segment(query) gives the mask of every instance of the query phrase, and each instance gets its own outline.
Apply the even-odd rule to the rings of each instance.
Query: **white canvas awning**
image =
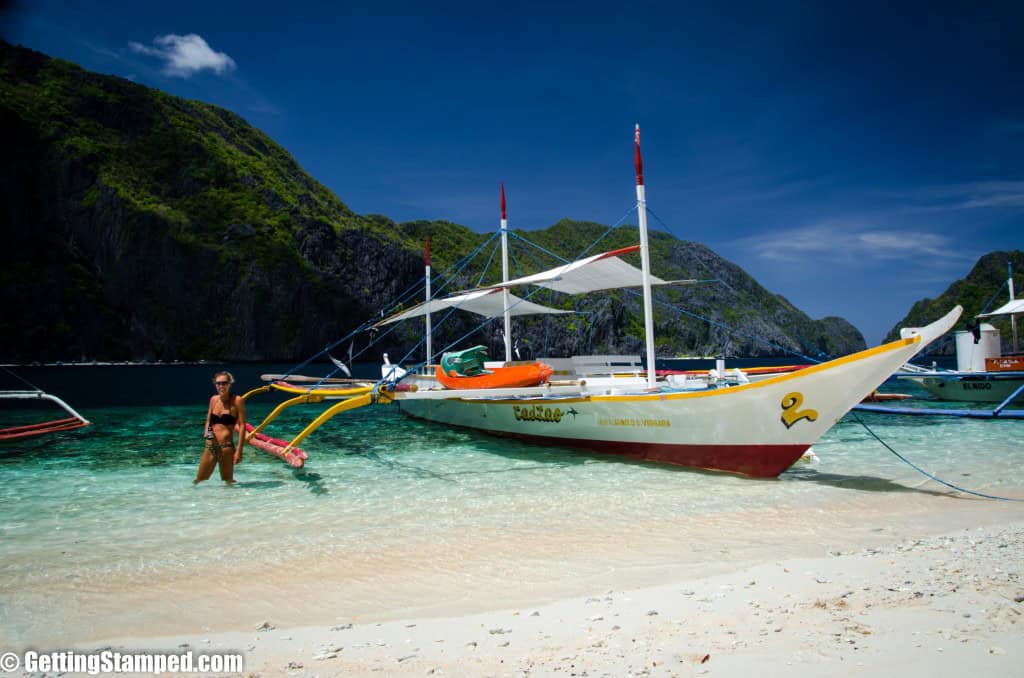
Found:
[[[527,285],[535,285],[569,294],[581,294],[600,290],[642,286],[642,271],[622,260],[617,256],[638,251],[639,245],[633,246],[607,252],[573,262],[539,273],[511,280],[496,287]],[[663,285],[671,283],[651,275],[651,285]]]
[[[999,308],[991,312],[977,315],[977,317],[988,317],[1004,315],[1024,314],[1024,298],[1011,301]]]
[[[434,299],[380,321],[377,326],[389,324],[403,320],[423,316],[454,307],[460,310],[468,311],[489,318],[497,317],[503,315],[504,305],[500,287],[476,290],[442,299]],[[551,308],[509,294],[510,314],[514,316],[544,314],[560,314],[570,313],[574,311]]]
[[[635,252],[640,249],[639,244],[592,256],[545,271],[476,290],[441,299],[434,299],[380,321],[377,326],[389,324],[411,318],[423,316],[454,307],[490,318],[503,315],[503,296],[497,293],[507,288],[524,285],[533,285],[568,294],[581,294],[595,291],[642,286],[642,271],[619,258],[619,255]],[[559,314],[574,312],[546,307],[520,298],[510,293],[510,313],[514,316],[536,314]],[[692,280],[667,281],[651,276],[651,285],[664,285],[696,282]]]

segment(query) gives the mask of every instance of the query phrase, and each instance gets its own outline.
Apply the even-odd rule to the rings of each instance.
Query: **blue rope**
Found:
[[[478,288],[483,285],[483,281],[488,272],[492,262],[495,254],[500,246],[500,243],[496,243],[492,249],[487,261],[483,268],[476,284]]]
[[[876,434],[859,416],[855,411],[851,410],[850,413],[857,422],[861,424],[864,428],[871,436],[899,459],[919,472],[929,478],[941,484],[963,493],[990,499],[1005,501],[1024,501],[1024,499],[1005,497],[987,494],[967,489],[941,479],[916,465],[898,452]]]
[[[439,352],[443,353],[447,349],[451,348],[492,322],[498,318],[487,318],[461,337],[441,348]],[[460,307],[456,306],[450,308],[442,319],[437,323],[437,327],[442,326],[448,319]],[[513,308],[518,304],[530,298],[538,291],[543,288],[537,287],[509,308]],[[405,354],[399,362],[403,362],[414,353],[416,349],[425,340],[421,340],[416,346]],[[423,362],[416,364],[410,371],[418,369],[427,363]],[[497,236],[492,236],[492,239]],[[478,251],[482,248],[478,248]]]
[[[455,341],[441,348],[437,353],[442,353],[454,346],[480,329],[487,324],[494,321],[497,318],[490,318],[485,321],[472,330]],[[405,361],[418,350],[419,346],[426,342],[423,338],[399,360],[395,365],[396,367]],[[400,381],[401,377],[396,377],[393,372],[389,377],[382,376],[375,384],[375,387],[385,383],[394,384]],[[404,368],[408,374],[413,374],[427,365],[427,361],[419,361],[408,368]],[[453,307],[437,326],[440,326],[455,309]]]
[[[487,324],[493,321],[496,318],[489,318],[455,341],[443,347],[437,352],[441,353],[462,341],[462,340],[478,331]],[[426,341],[424,337],[397,362],[401,363],[405,361],[414,354],[420,345]],[[447,320],[459,307],[455,306],[448,309],[445,315],[436,325],[438,327],[442,326]],[[413,372],[426,365],[426,361],[421,361],[413,366],[408,372]],[[377,384],[383,383],[385,380],[382,378]]]
[[[397,329],[398,324],[394,324],[385,331],[369,341],[367,345],[352,355],[351,360],[353,363],[367,351],[382,340],[392,332]],[[323,384],[329,379],[339,372],[341,368],[335,366],[335,369],[323,377],[316,383],[311,386],[309,391]],[[413,350],[425,343],[425,336],[416,345]]]
[[[514,268],[516,272],[516,277],[523,277],[525,274],[523,269],[519,262],[519,261],[514,250],[510,246],[509,252],[509,256],[511,257]]]
[[[783,351],[810,361],[817,363],[821,361],[803,355],[781,346],[778,346],[765,339],[758,337],[746,335],[726,325],[719,325],[724,329],[742,336],[753,339]],[[663,228],[668,233],[673,237],[681,241],[675,234],[664,220],[648,208],[647,211]],[[725,281],[719,278],[714,278],[713,280],[700,282],[709,282],[713,281],[721,283],[723,285],[738,298],[741,298],[741,294]],[[714,274],[702,260],[701,265],[708,273]],[[693,317],[701,319],[707,322],[714,322],[694,314]],[[799,337],[807,343],[805,337]]]
[[[338,346],[373,327],[374,321],[367,320],[346,335],[310,356],[305,360],[285,372],[284,378],[293,375],[320,357],[327,355]],[[437,292],[443,290],[497,235],[493,233],[471,253],[463,257],[445,271],[439,275],[438,279],[443,281],[438,287]],[[409,286],[394,302],[382,308],[381,315],[386,316],[400,310],[402,303],[412,295],[425,289],[425,277]],[[392,327],[386,332],[373,339],[367,346],[353,357],[360,355],[396,328]],[[335,369],[320,380],[317,385],[321,384],[327,379],[338,372],[339,368]]]
[[[311,356],[301,363],[287,371],[283,376],[284,379],[311,363],[314,360],[328,353],[342,343],[347,340],[352,338],[358,334],[372,326],[369,321],[365,321],[363,324],[340,339],[334,342],[315,354]]]
[[[651,209],[647,208],[647,213],[655,219],[662,226],[664,230],[678,240],[682,241],[682,239],[675,235],[670,226],[662,219]]]
[[[453,281],[457,275],[489,242],[494,240],[498,236],[494,235],[489,238],[479,247],[474,250],[471,256],[463,257],[463,262],[459,269],[453,273],[445,283]],[[406,362],[409,357],[418,351],[420,347],[427,341],[425,336],[397,360],[399,365]],[[452,306],[444,315],[435,327],[440,328],[455,311],[459,309],[459,306]],[[422,361],[414,366],[408,372],[413,373],[426,365],[427,361]],[[451,348],[454,344],[449,344],[436,352],[442,352],[447,348]],[[386,381],[383,376],[376,382],[378,386]],[[387,333],[376,338],[370,343],[375,343],[384,337]],[[387,331],[389,333],[396,329],[397,324]],[[482,327],[482,324],[472,331],[471,334]],[[491,255],[494,256],[494,250]],[[488,266],[490,260],[488,259]],[[488,319],[488,321],[495,319]],[[366,347],[369,349],[370,345]]]
[[[437,279],[445,281],[439,285],[437,292],[434,292],[434,297],[438,296],[438,293],[450,284],[475,257],[492,241],[497,237],[497,234],[493,234],[488,238],[472,252],[458,261],[451,267],[440,275]],[[453,267],[457,270],[452,271]]]
[[[1003,288],[1008,283],[1004,282],[997,288],[985,303],[982,307],[981,311],[979,311],[979,314],[988,311],[990,305],[997,295],[1001,292]]]
[[[331,351],[346,341],[371,328],[374,324],[372,320],[367,320],[344,336],[312,355],[302,362],[286,371],[282,377],[286,378],[294,374],[322,356],[329,355]],[[382,310],[382,315],[389,315],[400,308],[400,304],[408,297],[418,291],[425,289],[425,278],[412,284],[403,291],[394,303]],[[330,374],[321,380],[330,378]],[[337,373],[337,367],[332,374]]]
[[[526,244],[531,246],[552,257],[564,263],[568,263],[568,260],[548,250],[539,244],[535,243],[523,236],[518,234],[514,234],[514,237]],[[534,257],[534,261],[540,261]]]
[[[630,214],[636,211],[637,207],[636,204],[626,211],[624,215],[612,225],[608,227],[604,233],[580,254],[575,259],[581,259],[602,240],[621,225]]]
[[[813,363],[820,363],[821,361],[792,350],[755,335],[750,335],[723,323],[706,318],[697,314],[675,306],[668,302],[660,299],[654,298],[654,302],[660,306],[664,307],[681,314],[689,316],[725,330],[728,332],[759,342],[788,354],[790,354]],[[625,292],[636,297],[642,297],[641,293],[631,289],[626,289]]]
[[[540,260],[531,250],[525,249],[524,253],[532,259],[537,268],[542,270],[546,267]],[[524,274],[523,270],[517,258],[515,258],[513,254],[515,264],[521,278]],[[533,243],[522,237],[523,242],[527,244],[537,246]],[[555,293],[552,289],[548,291],[552,293],[549,297],[553,299]],[[560,259],[557,255],[551,254],[553,256]],[[573,313],[580,313],[574,309]],[[550,321],[550,315],[547,320]]]
[[[732,327],[677,307],[666,301],[655,299],[656,303],[682,314],[687,315],[735,334],[767,345],[784,353],[790,354],[813,363],[817,363],[821,361],[757,336],[746,334]],[[635,209],[635,207],[629,210],[612,226],[607,229],[603,234],[581,253],[577,259],[582,258],[612,231],[620,225]],[[519,234],[512,234],[519,240],[564,263],[568,263],[568,260]],[[650,210],[647,211],[665,227],[666,231],[678,239],[671,231],[665,222]],[[637,296],[641,296],[637,291],[627,289],[626,292]],[[721,281],[716,279],[697,282],[704,282]],[[739,296],[734,290],[726,284],[729,289]]]
[[[524,249],[523,253],[529,256],[536,265],[538,269],[542,270],[546,268],[546,267],[536,255],[533,251],[528,249]],[[540,249],[544,249],[535,245],[526,239],[522,239],[523,242],[529,245],[537,247]],[[551,256],[561,259],[561,258],[556,256],[558,255],[551,254]]]
[[[499,318],[500,316],[485,319],[463,335],[441,348],[438,352],[441,353],[459,344],[468,338]],[[536,287],[530,292],[510,307],[513,308],[520,303],[527,300],[537,292],[545,288]],[[451,308],[442,320],[437,324],[439,326],[444,323],[447,319],[458,307]],[[425,365],[425,362],[420,362],[408,371],[411,372]],[[414,352],[411,350],[402,358],[400,362],[404,361]]]
[[[851,410],[850,413],[857,422],[861,424],[868,433],[884,447],[899,459],[923,475],[941,484],[963,493],[990,499],[1005,501],[1024,501],[1024,499],[1012,498],[991,495],[967,489],[941,479],[919,467],[898,452],[876,434],[858,415],[855,411]],[[748,337],[815,363],[819,363],[820,361],[790,350],[758,337],[752,337],[720,323],[715,322],[684,310],[669,306],[674,310],[698,318],[732,332]],[[647,211],[664,227],[667,232],[678,239],[665,222],[652,211]],[[987,309],[995,295],[994,293],[983,308]],[[728,287],[735,293],[727,283],[720,281]],[[632,290],[628,290],[634,294],[637,293]]]
[[[605,230],[604,233],[595,240],[576,257],[576,259],[581,259],[601,241],[622,224],[629,215],[635,211],[636,207],[633,206],[619,219]],[[569,263],[569,260],[528,239],[524,236],[510,231],[510,235],[564,263]]]

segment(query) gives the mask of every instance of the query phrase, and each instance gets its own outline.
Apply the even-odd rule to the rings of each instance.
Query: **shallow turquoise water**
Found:
[[[89,638],[84,619],[107,599],[138,600],[181,595],[180,579],[239,569],[251,578],[301,561],[302,568],[348,578],[338,585],[355,610],[395,605],[388,591],[399,581],[412,587],[449,586],[449,590],[495,587],[513,577],[527,586],[543,587],[542,570],[577,580],[596,577],[609,568],[656,564],[678,558],[682,543],[699,556],[695,529],[718,535],[715,552],[750,546],[752,515],[766,527],[783,520],[794,533],[816,534],[817,523],[793,524],[791,511],[843,505],[859,510],[896,497],[929,498],[949,490],[922,477],[881,447],[858,422],[847,416],[814,447],[819,464],[799,464],[776,480],[754,480],[545,448],[411,421],[389,406],[366,408],[337,417],[304,442],[310,458],[304,471],[294,471],[273,457],[249,448],[231,489],[216,479],[193,487],[205,405],[190,406],[105,407],[80,410],[95,423],[89,428],[25,442],[0,444],[0,622],[13,640]],[[861,413],[861,419],[902,454],[946,480],[988,493],[1021,495],[1024,422],[905,418]],[[317,409],[292,408],[269,431],[282,438],[297,432]],[[134,623],[111,601],[109,634]],[[39,420],[37,411],[1,411],[6,422]],[[314,600],[324,591],[297,585],[287,595]],[[58,615],[45,601],[56,591],[66,604]],[[253,422],[270,410],[270,402],[249,407]],[[583,557],[580,553],[609,543],[601,558]]]

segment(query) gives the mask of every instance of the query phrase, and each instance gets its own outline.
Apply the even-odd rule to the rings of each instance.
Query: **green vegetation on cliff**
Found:
[[[1024,287],[1024,251],[991,252],[981,257],[965,278],[954,282],[937,299],[924,299],[915,303],[907,315],[887,334],[886,341],[898,339],[900,328],[921,326],[943,315],[958,304],[964,307],[964,312],[954,330],[962,330],[975,320],[975,315],[996,309],[1009,301],[1007,285],[1008,265],[1012,267],[1016,297]],[[951,355],[956,352],[953,337],[951,333],[926,348],[926,355]],[[1009,329],[1010,322],[1008,318],[990,318],[984,320],[1000,330],[1003,342],[1003,352],[1009,352],[1011,336]]]
[[[6,153],[0,192],[0,235],[13,263],[0,269],[0,330],[5,338],[4,361],[116,359],[298,359],[313,353],[378,312],[422,275],[422,246],[427,232],[431,235],[435,271],[441,271],[489,237],[448,222],[395,223],[384,215],[356,215],[330,191],[308,175],[282,147],[229,110],[176,97],[118,78],[88,72],[75,65],[0,41],[0,140]],[[665,291],[670,302],[711,322],[664,307],[656,310],[659,354],[763,355],[781,352],[752,338],[761,336],[780,347],[805,353],[845,353],[863,347],[862,335],[842,319],[813,320],[702,245],[652,233],[652,267],[661,277],[714,279],[719,282]],[[644,338],[635,296],[619,291],[573,298],[545,293],[541,302],[579,310],[585,315],[516,321],[520,344],[532,356],[546,347],[555,354],[584,351],[641,352]],[[576,256],[607,228],[600,224],[565,221],[524,236],[565,258]],[[607,235],[600,250],[636,243],[635,227],[623,226]],[[390,335],[382,350],[407,349],[420,330],[411,327]],[[449,328],[450,340],[476,325],[478,320],[463,318]],[[499,346],[498,322],[473,340]],[[520,257],[521,273],[537,271],[541,262]],[[475,285],[475,276],[458,280],[459,285]],[[723,322],[742,332],[726,332]]]

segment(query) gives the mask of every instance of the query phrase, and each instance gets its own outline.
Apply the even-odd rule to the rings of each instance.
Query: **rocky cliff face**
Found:
[[[954,282],[936,299],[924,299],[915,303],[908,314],[888,332],[886,342],[898,338],[900,328],[920,326],[942,316],[957,304],[962,305],[965,309],[954,330],[962,330],[975,320],[976,315],[994,310],[1009,301],[1007,285],[1008,265],[1012,268],[1017,299],[1024,288],[1024,252],[1015,250],[991,252],[981,257],[965,278]],[[935,356],[955,355],[955,340],[952,332],[926,347],[926,355]],[[1012,352],[1009,318],[990,318],[983,320],[1000,330],[1003,354]]]
[[[285,150],[230,111],[176,97],[0,42],[0,140],[6,156],[0,168],[0,234],[8,252],[0,274],[1,361],[98,360],[298,360],[311,354],[378,313],[422,275],[420,247],[426,231],[435,239],[435,271],[482,243],[484,236],[447,222],[394,223],[385,217],[357,215],[300,168]],[[658,355],[698,354],[763,355],[793,350],[806,354],[842,354],[864,347],[863,336],[841,318],[814,321],[703,246],[658,234],[651,243],[654,271],[663,277],[713,279],[717,282],[666,292],[670,305],[657,310]],[[517,321],[521,351],[559,355],[585,351],[639,353],[643,347],[638,298],[624,291],[576,298],[552,297],[549,302],[584,312],[573,317]],[[582,250],[602,225],[564,222],[526,236],[566,255]],[[385,349],[401,355],[422,332],[412,325],[389,334],[369,360]],[[434,344],[460,337],[478,324],[478,319],[458,318]],[[499,356],[500,323],[492,323],[470,341],[490,344]],[[609,239],[609,248],[636,241],[635,229],[621,228]],[[457,281],[471,287],[475,277]]]
[[[412,273],[413,255],[381,237],[308,175],[281,149],[229,111],[167,96],[121,79],[96,75],[33,52],[4,45],[0,54],[0,133],[7,158],[0,171],[0,226],[14,264],[1,270],[4,312],[0,328],[6,339],[5,360],[156,359],[287,359],[319,349],[359,317],[367,317]]]

